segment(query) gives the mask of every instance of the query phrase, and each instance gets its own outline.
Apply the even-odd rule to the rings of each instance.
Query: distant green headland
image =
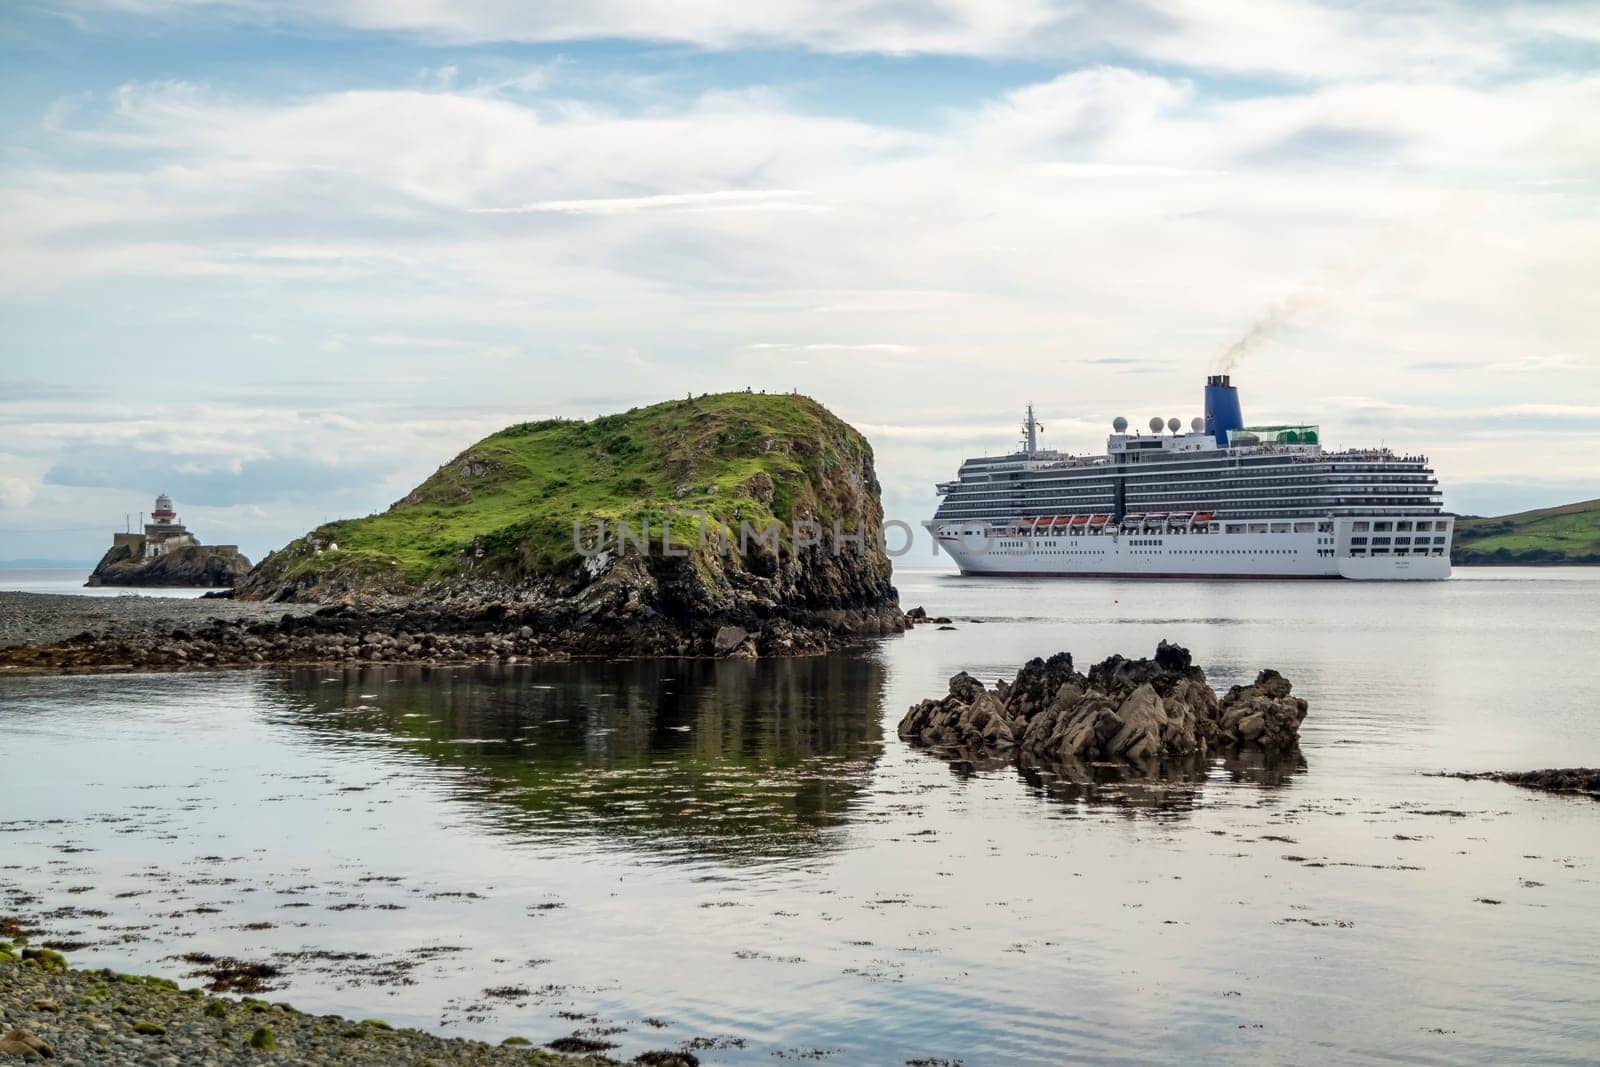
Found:
[[[1588,501],[1494,517],[1461,517],[1456,521],[1451,563],[1458,565],[1600,565],[1600,498]]]

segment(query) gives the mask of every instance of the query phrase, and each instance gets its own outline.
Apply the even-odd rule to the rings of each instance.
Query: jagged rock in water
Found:
[[[1291,696],[1291,683],[1274,670],[1265,668],[1258,675],[1254,683],[1247,687],[1233,686],[1221,701],[1221,732],[1223,737],[1232,740],[1253,742],[1270,747],[1279,747],[1296,742],[1300,725],[1308,711],[1306,701]]]
[[[985,689],[983,683],[962,671],[950,679],[948,697],[943,701],[925,701],[910,710],[901,724],[902,736],[906,736],[907,724],[916,719],[918,739],[929,745],[950,745],[1007,748],[1015,743],[1004,705],[999,697]]]
[[[1308,707],[1305,701],[1290,695],[1290,682],[1275,671],[1264,669],[1250,687],[1234,686],[1220,701],[1185,648],[1162,641],[1153,658],[1132,660],[1117,655],[1091,667],[1087,675],[1076,673],[1069,653],[1028,661],[1012,682],[1000,681],[992,692],[964,671],[951,679],[948,695],[940,700],[925,700],[910,709],[899,725],[899,736],[912,743],[956,749],[975,756],[1011,752],[1024,767],[1116,760],[1143,765],[1162,759],[1203,755],[1213,747],[1247,742],[1271,749],[1293,748]]]

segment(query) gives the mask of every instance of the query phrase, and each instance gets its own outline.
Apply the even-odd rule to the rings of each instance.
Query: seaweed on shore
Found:
[[[1600,801],[1600,768],[1556,768],[1515,772],[1442,772],[1436,776],[1473,781],[1480,780],[1497,781],[1546,792],[1587,796]]]

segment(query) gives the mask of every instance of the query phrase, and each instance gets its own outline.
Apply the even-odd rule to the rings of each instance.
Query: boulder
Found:
[[[712,643],[716,655],[725,656],[732,654],[747,641],[750,635],[747,631],[739,626],[721,626],[716,632]]]
[[[1003,704],[997,695],[986,690],[984,684],[963,671],[949,681],[949,695],[939,701],[926,700],[909,709],[898,728],[901,737],[918,743],[976,750],[1010,748],[1016,742]]]
[[[1309,708],[1305,700],[1291,696],[1291,683],[1275,670],[1264,669],[1258,675],[1254,683],[1247,687],[1233,686],[1221,700],[1219,709],[1218,732],[1222,740],[1232,742],[1250,742],[1269,747],[1283,747],[1297,742],[1299,730]]]
[[[0,1038],[0,1056],[15,1056],[23,1059],[46,1058],[54,1058],[54,1052],[49,1044],[26,1030],[20,1029],[12,1029]]]

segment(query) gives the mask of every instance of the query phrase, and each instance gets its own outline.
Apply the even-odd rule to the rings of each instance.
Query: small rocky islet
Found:
[[[1152,658],[1129,659],[1116,654],[1091,667],[1086,675],[1075,670],[1070,652],[1028,661],[1012,681],[999,680],[992,690],[964,671],[951,679],[947,696],[912,705],[897,727],[902,740],[958,758],[1013,759],[1022,770],[1082,776],[1090,765],[1112,762],[1153,773],[1162,761],[1203,757],[1214,751],[1248,744],[1272,752],[1294,751],[1308,707],[1306,701],[1292,695],[1292,683],[1275,670],[1263,669],[1250,686],[1234,686],[1219,697],[1186,648],[1162,640]]]
[[[249,560],[231,546],[186,545],[172,548],[157,556],[147,558],[136,555],[129,547],[118,545],[109,550],[96,565],[85,585],[90,587],[163,588],[184,588],[217,589],[231,587],[250,567]]]
[[[100,560],[85,583],[89,587],[195,587],[212,589],[230,587],[251,568],[250,561],[239,552],[236,545],[205,545],[181,522],[170,497],[163,493],[156,497],[147,523],[143,521],[139,531],[128,530],[112,533],[113,544]]]

